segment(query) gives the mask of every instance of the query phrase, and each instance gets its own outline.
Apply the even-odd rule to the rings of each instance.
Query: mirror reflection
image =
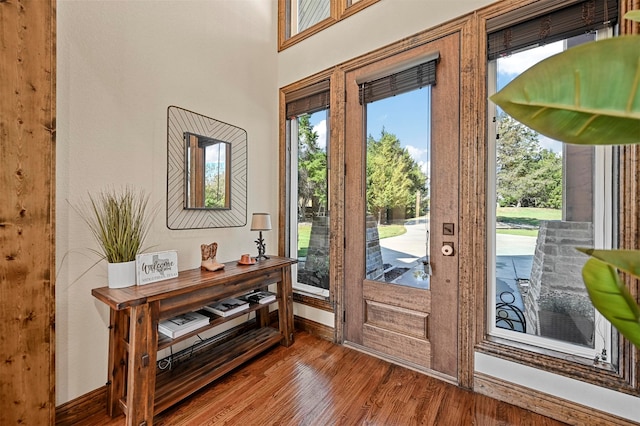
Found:
[[[188,132],[184,132],[185,146],[185,209],[231,209],[231,193],[230,189],[231,175],[231,143]]]

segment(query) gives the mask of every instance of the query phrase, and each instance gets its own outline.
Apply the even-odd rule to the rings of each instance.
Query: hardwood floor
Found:
[[[157,415],[154,424],[158,426],[203,425],[441,425],[563,425],[561,423],[505,403],[468,391],[416,372],[300,332],[296,334],[296,341],[290,348],[277,347],[175,406]],[[124,416],[111,419],[105,414],[91,416],[83,425],[124,425]]]

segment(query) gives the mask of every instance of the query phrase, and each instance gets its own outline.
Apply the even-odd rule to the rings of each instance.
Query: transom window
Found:
[[[278,5],[279,45],[279,50],[282,50],[361,10],[375,3],[380,0],[279,0]]]

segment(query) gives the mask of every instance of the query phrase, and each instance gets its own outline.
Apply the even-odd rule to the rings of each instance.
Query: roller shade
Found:
[[[436,67],[438,59],[431,60],[390,75],[367,82],[359,84],[359,100],[362,105],[399,94],[404,93],[430,85],[436,85]]]
[[[288,94],[287,93],[286,114],[287,118],[297,117],[302,114],[308,113],[310,114],[325,109],[329,108],[330,100],[330,80],[324,80]]]
[[[552,1],[547,0],[532,4],[488,20],[487,24],[488,42],[488,59],[493,60],[531,46],[551,43],[613,25],[618,21],[618,0]]]

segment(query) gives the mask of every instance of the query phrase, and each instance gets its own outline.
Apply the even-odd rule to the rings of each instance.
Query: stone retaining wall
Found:
[[[525,313],[528,333],[591,346],[594,338],[594,309],[590,301],[582,279],[581,270],[588,257],[577,251],[574,247],[593,247],[593,230],[591,222],[541,221],[533,262],[529,290],[525,298]]]

